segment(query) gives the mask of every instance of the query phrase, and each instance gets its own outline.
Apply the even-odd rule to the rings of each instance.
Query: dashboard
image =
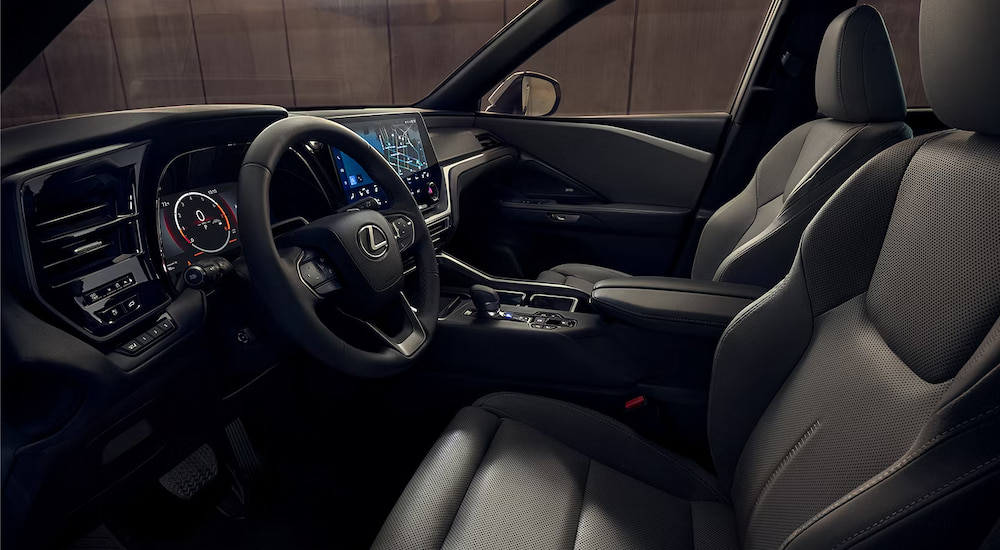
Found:
[[[241,258],[238,188],[239,171],[249,143],[270,122],[289,116],[282,108],[210,106],[108,114],[53,122],[68,134],[111,131],[112,135],[82,153],[57,155],[55,161],[37,163],[30,160],[31,147],[5,149],[4,166],[21,166],[4,178],[5,208],[19,223],[11,255],[25,269],[17,275],[22,287],[29,289],[47,310],[116,358],[127,371],[142,363],[136,359],[154,347],[144,332],[155,329],[184,290],[183,272],[196,263],[223,257],[236,265]],[[442,166],[422,113],[393,109],[388,112],[336,113],[326,117],[352,129],[378,152],[406,184],[421,210],[436,245],[449,233],[457,213],[447,182],[480,165],[484,150],[471,130],[439,130],[449,160]],[[323,143],[309,142],[292,146],[281,159],[272,180],[270,200],[272,229],[276,234],[346,208],[388,209],[387,194],[353,158]],[[5,131],[6,143],[31,144],[32,126]],[[47,142],[64,135],[44,132]]]

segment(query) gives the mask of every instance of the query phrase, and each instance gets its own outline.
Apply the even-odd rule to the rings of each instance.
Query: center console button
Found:
[[[131,297],[122,303],[120,307],[124,308],[126,312],[131,312],[135,311],[140,308],[140,303],[137,297]]]

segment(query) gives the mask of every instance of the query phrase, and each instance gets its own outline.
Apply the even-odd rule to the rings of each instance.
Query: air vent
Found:
[[[439,245],[450,227],[450,217],[446,217],[428,225],[428,230],[431,236],[432,242],[435,247]]]
[[[95,162],[32,179],[25,184],[23,196],[24,209],[36,278],[40,286],[55,288],[111,265],[140,251],[134,189],[136,178],[135,165],[120,166],[106,160]]]
[[[498,147],[501,145],[500,141],[492,135],[487,133],[483,133],[476,136],[483,150],[487,150]]]

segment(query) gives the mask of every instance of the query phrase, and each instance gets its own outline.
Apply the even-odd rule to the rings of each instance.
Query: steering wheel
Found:
[[[348,128],[329,120],[310,116],[295,116],[272,123],[257,136],[246,153],[239,175],[238,197],[241,240],[252,287],[262,299],[270,316],[292,339],[323,364],[352,375],[374,377],[390,375],[409,366],[428,345],[437,323],[440,285],[437,261],[431,238],[422,215],[407,186],[375,148]],[[389,210],[350,209],[321,218],[279,237],[277,244],[272,232],[268,201],[271,178],[282,156],[290,146],[316,140],[342,151],[360,164],[385,191],[391,205]],[[321,320],[319,312],[331,308],[358,321],[352,324],[375,336],[379,345],[363,347],[348,342]],[[404,265],[400,251],[411,249],[415,259],[416,293],[412,307],[403,292]]]

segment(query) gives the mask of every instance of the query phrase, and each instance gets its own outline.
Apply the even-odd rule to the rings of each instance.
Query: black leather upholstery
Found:
[[[881,16],[871,6],[858,6],[840,15],[830,26],[822,43],[816,75],[816,91],[819,108],[828,118],[807,123],[789,133],[764,156],[748,186],[710,218],[701,236],[692,268],[692,279],[731,282],[770,287],[782,278],[790,267],[803,230],[830,196],[855,171],[880,151],[913,135],[904,121],[906,106],[892,49]],[[578,264],[566,264],[542,273],[538,280],[562,283],[591,292],[596,281],[623,275],[603,268]]]
[[[825,205],[805,231],[788,276],[737,316],[724,332],[715,357],[709,404],[709,437],[716,477],[640,438],[613,420],[569,404],[538,397],[495,394],[460,412],[420,468],[379,535],[375,548],[726,548],[762,549],[977,548],[1000,516],[1000,180],[1000,129],[973,121],[978,132],[954,130],[909,139],[882,152],[856,172]],[[951,24],[966,17],[948,17],[920,29],[923,48],[964,31],[979,35],[958,42],[970,50],[995,40],[992,27],[977,24],[963,30]],[[1000,103],[976,92],[960,96],[983,99],[975,108],[988,121],[1000,114]],[[923,20],[943,10],[960,10],[953,0],[923,0]],[[948,69],[954,86],[985,86],[979,74]],[[960,59],[967,51],[952,45],[948,51]],[[961,5],[985,7],[976,0]]]
[[[692,331],[702,327],[711,332],[713,327],[726,327],[739,312],[764,293],[765,289],[756,286],[688,280],[679,278],[657,277],[628,277],[602,280],[596,284],[591,299],[591,306],[598,312],[606,316],[623,320],[631,324],[647,328],[675,330],[681,327]]]
[[[628,274],[612,269],[584,264],[562,264],[542,272],[538,277],[538,281],[569,285],[589,293],[593,291],[594,284],[599,281],[612,278],[628,277]]]
[[[834,19],[824,36],[817,62],[815,91],[819,111],[832,119],[850,122],[890,122],[904,120],[906,113],[906,102],[893,51],[881,17],[876,9],[868,5],[861,5],[845,12]]]
[[[920,27],[934,32],[921,34],[920,57],[925,89],[934,111],[940,120],[954,127],[995,135],[1000,133],[1000,110],[983,106],[996,103],[1000,90],[1000,35],[996,30],[1000,17],[1000,4],[994,0],[960,0],[961,9],[953,9],[954,3],[922,3]]]
[[[489,395],[459,412],[428,455],[387,520],[373,547],[379,549],[498,548],[522,549],[531,548],[690,548],[725,549],[737,547],[735,525],[725,492],[715,479],[694,463],[637,436],[631,429],[605,416],[569,403],[533,396],[503,393]]]

